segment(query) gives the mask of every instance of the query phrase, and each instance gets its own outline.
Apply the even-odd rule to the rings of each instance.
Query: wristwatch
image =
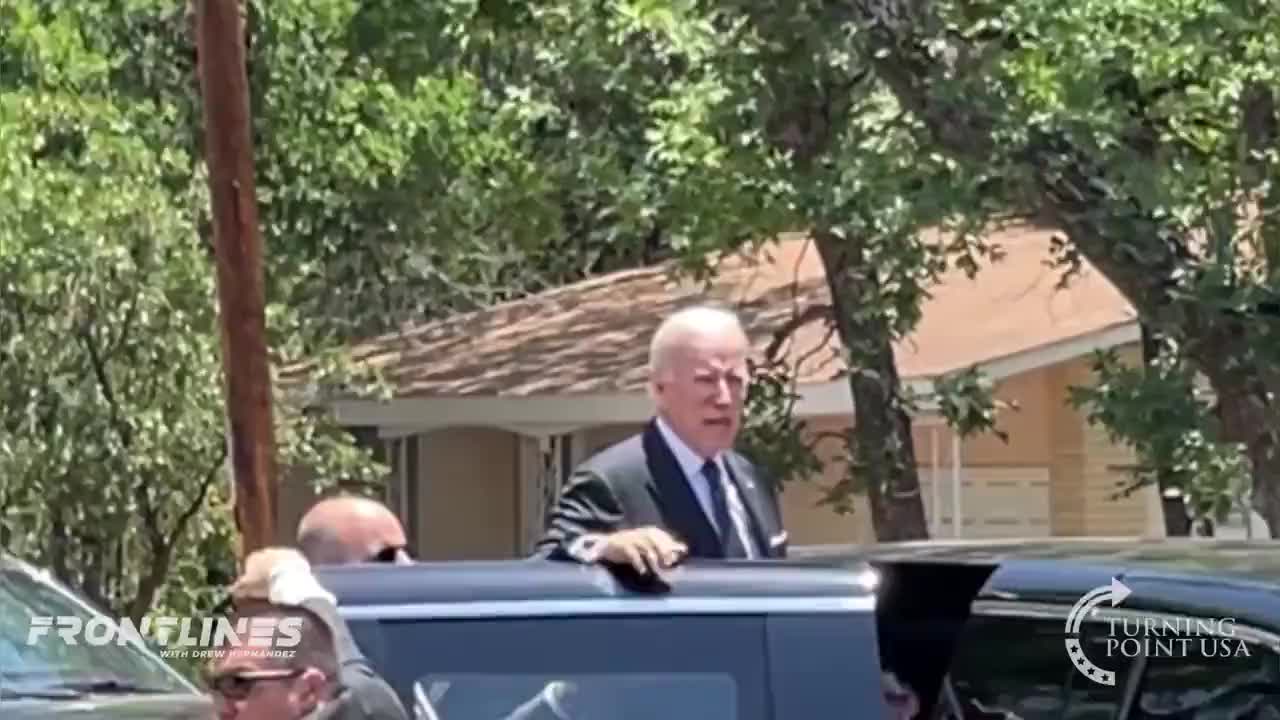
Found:
[[[605,539],[603,535],[589,533],[580,536],[570,543],[567,548],[568,554],[577,561],[584,563],[593,564],[599,561],[605,548]]]

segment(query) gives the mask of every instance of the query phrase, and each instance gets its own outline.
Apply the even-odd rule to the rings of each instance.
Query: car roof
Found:
[[[790,612],[814,611],[845,612],[874,609],[875,574],[868,564],[854,561],[833,566],[807,566],[765,561],[689,561],[669,571],[665,586],[642,583],[630,572],[612,572],[600,566],[540,559],[423,562],[407,565],[373,564],[315,567],[315,571],[322,585],[336,596],[344,616],[353,619],[366,618],[623,613]]]
[[[1108,567],[1116,571],[1141,568],[1146,571],[1164,571],[1178,575],[1199,574],[1280,584],[1280,542],[1268,540],[1222,540],[1206,538],[1071,537],[1067,538],[951,539],[888,543],[861,546],[839,545],[800,546],[792,551],[793,556],[815,559],[844,559],[856,562],[902,561],[989,564],[1021,564],[1028,567],[1040,560],[1068,571],[1073,566]]]
[[[848,545],[803,546],[792,548],[791,557],[805,564],[844,565],[926,564],[937,563],[982,566],[994,568],[978,599],[1072,604],[1087,592],[1118,579],[1134,593],[1123,603],[1129,607],[1190,613],[1200,616],[1230,616],[1280,630],[1280,542],[1269,540],[1222,540],[1211,538],[1084,538],[946,539],[856,546]]]

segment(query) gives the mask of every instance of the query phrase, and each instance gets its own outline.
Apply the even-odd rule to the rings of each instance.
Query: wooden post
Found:
[[[203,101],[207,162],[211,197],[228,434],[234,482],[236,523],[241,536],[241,555],[274,543],[276,510],[276,468],[271,386],[266,343],[262,252],[256,201],[244,35],[239,0],[196,0],[199,72]]]

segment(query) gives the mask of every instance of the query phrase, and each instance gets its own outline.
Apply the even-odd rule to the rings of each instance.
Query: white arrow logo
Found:
[[[1117,606],[1133,592],[1116,578],[1112,578],[1111,583],[1091,590],[1079,599],[1067,616],[1065,630],[1067,637],[1065,642],[1068,655],[1075,667],[1087,678],[1099,684],[1113,687],[1116,682],[1115,673],[1104,669],[1096,665],[1085,656],[1079,635],[1081,622],[1092,613],[1097,606],[1108,601],[1112,607]]]

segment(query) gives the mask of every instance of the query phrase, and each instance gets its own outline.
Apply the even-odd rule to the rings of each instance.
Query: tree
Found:
[[[250,3],[251,78],[260,138],[258,157],[265,243],[273,266],[289,270],[270,275],[271,298],[291,309],[296,322],[279,326],[278,346],[288,358],[300,358],[417,320],[424,321],[545,290],[595,273],[637,265],[660,257],[649,221],[632,224],[611,216],[617,209],[598,200],[599,195],[628,193],[626,180],[596,154],[563,152],[553,158],[536,151],[529,130],[539,123],[539,108],[502,95],[512,88],[486,83],[484,74],[447,71],[456,59],[441,54],[457,39],[449,14],[465,4],[340,0],[274,0]],[[563,170],[572,164],[600,166],[570,179]]]
[[[923,146],[994,179],[987,190],[1008,205],[1060,227],[1067,240],[1058,259],[1069,269],[1085,257],[1135,305],[1144,323],[1168,341],[1175,361],[1204,374],[1217,396],[1217,441],[1244,446],[1252,473],[1252,501],[1275,535],[1280,535],[1280,447],[1277,443],[1277,331],[1274,281],[1280,238],[1276,225],[1276,46],[1263,40],[1280,31],[1280,14],[1268,3],[1093,0],[1083,3],[866,2],[845,3],[852,51],[872,62],[880,79],[926,128]]]
[[[865,64],[850,61],[844,11],[822,3],[802,2],[777,5],[622,2],[605,4],[562,0],[543,4],[454,3],[423,8],[410,19],[378,3],[367,26],[383,28],[382,37],[395,37],[408,25],[441,29],[432,39],[407,31],[373,61],[403,73],[405,63],[425,62],[450,83],[472,87],[492,118],[520,118],[506,128],[506,147],[519,147],[537,169],[548,194],[599,220],[587,236],[627,244],[659,237],[675,251],[687,272],[705,276],[707,255],[759,248],[780,230],[809,229],[825,263],[833,302],[828,312],[802,313],[808,321],[829,323],[847,348],[857,419],[852,443],[859,484],[870,496],[877,532],[886,539],[926,536],[910,429],[913,400],[904,395],[894,362],[892,343],[913,328],[927,285],[956,257],[971,264],[984,248],[963,225],[951,246],[920,242],[917,230],[944,221],[978,189],[942,158],[918,152],[916,136],[921,129],[903,120],[895,98],[876,85]],[[839,506],[856,484],[838,486],[830,499]],[[992,414],[988,411],[965,416],[990,425]]]
[[[0,7],[0,188],[6,196],[0,216],[0,544],[45,565],[110,611],[135,617],[158,610],[185,614],[208,610],[234,571],[219,364],[192,8],[158,0],[14,1]],[[275,363],[320,355],[329,381],[362,388],[368,379],[349,373],[341,354],[319,350],[409,320],[509,297],[643,254],[637,243],[581,262],[565,249],[588,237],[549,188],[513,130],[527,119],[479,101],[485,88],[464,78],[433,78],[411,67],[380,64],[388,55],[369,20],[381,7],[350,0],[246,3],[264,236],[268,257],[268,322]],[[280,465],[310,469],[321,485],[347,480],[377,489],[381,468],[326,416],[301,412],[293,397],[278,397]]]
[[[109,612],[137,619],[153,610],[189,614],[208,609],[235,571],[225,459],[225,430],[211,263],[200,232],[207,206],[201,162],[180,119],[194,104],[168,40],[181,36],[182,13],[134,2],[129,10],[105,3],[14,2],[0,8],[0,162],[0,346],[0,544],[44,566]],[[326,419],[294,411],[279,417],[281,460],[311,469],[326,484],[344,477],[376,482],[379,468]],[[292,318],[277,304],[277,327]]]
[[[1215,440],[1223,435],[1215,413],[1216,402],[1204,390],[1193,367],[1169,344],[1156,340],[1145,354],[1140,366],[1124,362],[1115,351],[1098,352],[1093,368],[1099,379],[1095,386],[1073,389],[1070,400],[1077,407],[1089,411],[1089,421],[1106,427],[1113,440],[1127,443],[1135,449],[1138,462],[1129,483],[1116,489],[1120,497],[1152,484],[1160,488],[1162,497],[1172,490],[1189,521],[1202,524],[1207,520],[1220,524],[1241,505],[1240,499],[1248,489],[1249,471],[1243,448]],[[1173,512],[1166,503],[1165,514]]]

